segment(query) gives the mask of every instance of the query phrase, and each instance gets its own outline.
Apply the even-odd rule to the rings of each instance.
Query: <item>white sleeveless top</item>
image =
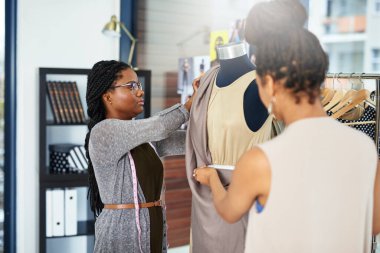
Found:
[[[207,117],[207,124],[208,142],[213,164],[218,165],[230,165],[234,166],[241,156],[248,150],[252,148],[257,144],[265,142],[271,138],[272,123],[273,117],[269,116],[261,128],[255,132],[249,129],[244,114],[244,94],[250,84],[256,77],[256,71],[254,70],[245,74],[226,87],[219,88],[214,81],[208,106]]]
[[[259,215],[254,206],[250,209],[245,252],[256,253],[370,253],[371,242],[374,182],[378,157],[376,149],[372,140],[364,134],[341,124],[327,117],[304,119],[293,123],[279,136],[270,141],[259,146],[268,158],[271,169],[271,187],[269,197],[263,211]]]

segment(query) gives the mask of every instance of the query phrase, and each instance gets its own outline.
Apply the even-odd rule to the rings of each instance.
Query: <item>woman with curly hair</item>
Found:
[[[214,204],[221,217],[231,223],[238,221],[245,213],[249,212],[249,221],[246,237],[245,252],[276,253],[332,252],[369,253],[372,233],[378,233],[380,229],[380,174],[377,169],[378,158],[374,142],[363,133],[342,124],[327,116],[320,102],[320,86],[324,80],[328,67],[328,59],[316,36],[303,27],[307,17],[304,7],[296,0],[275,0],[257,4],[251,9],[246,22],[246,40],[256,46],[257,81],[261,99],[268,109],[268,112],[286,123],[286,129],[281,135],[249,151],[241,157],[234,170],[231,183],[226,191],[222,185],[215,169],[205,167],[196,169],[193,175],[197,181],[211,188]]]

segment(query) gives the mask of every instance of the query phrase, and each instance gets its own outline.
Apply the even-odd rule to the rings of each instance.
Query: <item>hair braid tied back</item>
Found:
[[[247,41],[256,46],[256,56],[257,74],[262,77],[269,74],[274,80],[285,80],[284,87],[292,91],[298,104],[301,96],[305,94],[309,97],[309,103],[314,103],[319,96],[320,92],[320,85],[324,81],[328,66],[328,59],[326,54],[323,50],[317,37],[302,26],[307,19],[306,11],[302,4],[297,0],[275,0],[267,2],[262,2],[255,5],[251,10],[247,18],[245,31]]]
[[[96,63],[91,70],[88,76],[86,93],[87,113],[89,117],[88,128],[89,131],[86,136],[85,142],[86,156],[89,162],[88,164],[89,186],[88,197],[90,201],[90,206],[96,217],[100,214],[104,206],[100,197],[99,190],[89,152],[89,141],[92,128],[106,117],[106,111],[102,99],[102,95],[110,88],[112,84],[120,78],[120,72],[131,67],[127,64],[122,62],[112,60],[110,61],[101,61]]]

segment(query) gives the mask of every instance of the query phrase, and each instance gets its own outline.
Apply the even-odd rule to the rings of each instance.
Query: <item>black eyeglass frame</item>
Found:
[[[138,90],[143,90],[143,87],[141,82],[137,81],[138,82],[134,81],[130,81],[128,82],[123,84],[112,86],[111,85],[110,89],[115,89],[121,87],[128,87],[131,91],[135,93]]]

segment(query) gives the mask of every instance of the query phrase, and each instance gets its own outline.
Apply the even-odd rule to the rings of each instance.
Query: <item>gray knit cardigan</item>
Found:
[[[137,120],[129,120],[107,119],[100,122],[93,128],[90,135],[89,146],[90,157],[93,164],[102,202],[106,204],[133,203],[132,173],[129,160],[127,155],[130,150],[144,143],[150,142],[154,145],[159,156],[184,154],[185,142],[185,131],[177,131],[188,119],[189,113],[182,105],[177,104],[147,119]],[[114,210],[104,209],[95,222],[95,243],[94,252],[111,253],[132,252],[141,253],[139,246],[138,232],[135,219],[135,209]],[[140,238],[142,253],[150,253],[150,222],[148,209],[139,210],[139,218],[142,232]],[[164,212],[164,231],[163,252],[167,252],[166,220]],[[140,187],[138,187],[138,198],[140,203],[145,202],[145,198]]]

